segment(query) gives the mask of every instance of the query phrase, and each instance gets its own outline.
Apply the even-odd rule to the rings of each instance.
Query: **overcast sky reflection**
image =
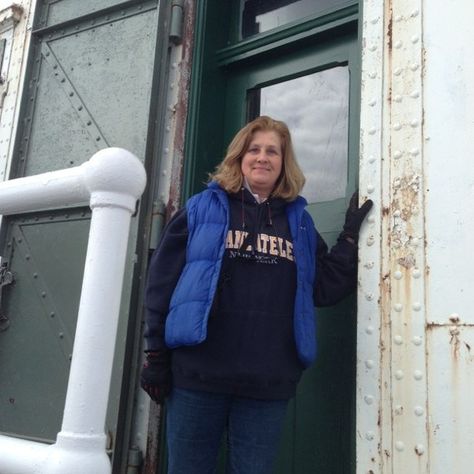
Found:
[[[262,88],[261,93],[260,115],[267,115],[286,122],[290,130],[297,159],[306,177],[306,184],[301,194],[311,203],[328,201],[344,197],[346,193],[348,152],[348,110],[349,74],[347,65],[326,70],[274,85]]]

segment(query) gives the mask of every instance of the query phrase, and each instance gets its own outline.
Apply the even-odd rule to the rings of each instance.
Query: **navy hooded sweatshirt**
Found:
[[[278,198],[271,198],[260,205],[247,189],[229,195],[230,222],[220,276],[208,322],[206,340],[199,345],[179,347],[172,350],[172,369],[174,386],[187,389],[224,393],[259,399],[288,399],[294,395],[303,367],[298,357],[294,337],[293,318],[296,289],[296,267],[292,253],[292,240],[285,210],[286,202]],[[151,258],[146,296],[146,338],[148,351],[165,351],[164,328],[171,297],[185,263],[187,236],[187,221],[186,210],[182,209],[174,217],[166,228],[159,246]],[[316,254],[317,273],[314,291],[315,306],[326,306],[334,304],[355,290],[357,274],[357,246],[342,239],[329,252],[322,238],[318,234]],[[270,251],[270,242],[278,242]]]

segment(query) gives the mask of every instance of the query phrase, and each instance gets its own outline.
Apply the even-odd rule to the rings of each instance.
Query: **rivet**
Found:
[[[416,238],[412,238],[411,241],[411,245],[417,247],[419,244],[419,239],[415,237]]]
[[[30,260],[30,255],[26,255],[25,258],[26,260]]]
[[[379,17],[374,17],[373,19],[372,17],[371,23],[375,25],[379,20]]]
[[[402,128],[401,124],[397,122],[396,124],[395,122],[393,129],[394,127],[394,130],[398,131]]]
[[[415,44],[419,41],[419,36],[415,35],[411,37],[411,41],[414,45]]]
[[[64,335],[61,331],[59,334],[59,338],[63,339],[62,338],[64,337]]]
[[[81,111],[83,110],[83,106],[81,104],[79,107],[78,105],[78,110]]]
[[[403,43],[401,41],[397,41],[394,45],[396,49],[400,49],[402,47]]]
[[[394,277],[397,281],[398,280],[402,279],[403,276],[401,271],[395,271],[394,273]]]
[[[18,243],[22,243],[22,238],[19,238],[17,239]]]
[[[413,374],[414,375],[414,379],[419,381],[420,379],[421,381],[423,377],[423,373],[419,370],[415,370]]]
[[[368,262],[364,264],[364,267],[368,269],[370,269],[374,268],[375,263],[372,261],[370,262]]]
[[[369,106],[373,107],[373,105],[374,107],[377,103],[376,99],[371,99],[369,102]]]
[[[46,292],[43,291],[41,294],[41,295],[43,298],[46,297]]]
[[[395,22],[401,22],[403,19],[404,18],[400,15],[397,15],[395,18]]]
[[[51,312],[50,315],[50,317],[54,318],[55,317],[55,313],[53,312]]]
[[[402,73],[402,69],[400,68],[396,68],[394,71],[394,75],[398,76]]]
[[[395,377],[398,381],[399,380],[403,379],[404,375],[403,371],[401,370],[397,370],[395,373]]]
[[[364,401],[365,401],[367,405],[372,405],[374,401],[374,397],[370,395],[365,395],[364,397]]]
[[[403,305],[400,303],[396,303],[394,306],[394,310],[397,312],[401,312],[403,308]]]
[[[418,127],[419,123],[419,121],[415,119],[412,119],[410,123],[411,127],[415,128]]]
[[[416,416],[422,416],[424,413],[424,411],[422,407],[421,406],[417,406],[414,408],[414,412]]]
[[[58,66],[56,63],[54,66],[53,64],[53,69],[57,69],[58,67]]]
[[[396,415],[402,415],[403,413],[403,406],[401,405],[396,405],[394,410]]]
[[[34,273],[33,274],[33,278],[36,278],[34,279],[38,278],[38,274],[36,272]]]
[[[372,213],[367,219],[368,222],[372,224],[373,223],[375,223],[375,217]]]
[[[89,121],[86,122],[86,125],[89,126],[93,123],[89,120]]]
[[[376,72],[373,71],[369,73],[368,76],[372,79],[376,78],[377,75]]]
[[[412,340],[413,344],[416,346],[420,346],[422,343],[422,338],[419,336],[414,336]]]
[[[416,90],[412,92],[411,91],[410,97],[415,99],[418,98],[419,98],[420,94],[421,93],[417,90]]]
[[[45,55],[48,56],[50,55],[50,53],[48,50]]]
[[[375,189],[374,185],[369,184],[367,187],[367,192],[370,194],[374,192],[375,190]]]
[[[375,128],[371,128],[371,130],[370,128],[368,132],[369,134],[370,135],[374,135],[377,131],[377,129]]]
[[[418,16],[419,12],[418,8],[417,10],[416,8],[410,15],[411,17],[415,17]]]
[[[366,359],[365,364],[368,369],[372,369],[374,366],[375,365],[373,360],[367,360]]]
[[[376,44],[372,44],[368,49],[372,52],[375,52],[377,50],[377,46]]]
[[[96,136],[96,141],[100,141],[101,139],[101,138],[99,135],[97,138]]]
[[[419,155],[420,152],[418,148],[414,148],[410,150],[410,154],[415,157],[415,156]]]
[[[371,164],[375,162],[376,160],[374,155],[370,155],[368,160]]]
[[[405,446],[403,442],[401,441],[397,441],[395,444],[396,449],[400,452],[404,450],[405,448]]]
[[[400,159],[402,156],[402,152],[398,150],[394,152],[394,158],[396,159]]]
[[[421,274],[421,272],[418,268],[414,268],[412,274],[414,278],[420,278]]]
[[[71,91],[69,94],[70,97],[74,96],[74,92]]]
[[[372,301],[374,299],[374,295],[371,293],[367,293],[365,296],[366,300],[368,301]]]
[[[169,148],[165,148],[164,151],[165,154],[168,154],[169,152]]]
[[[61,78],[60,82],[63,83],[65,83],[65,78]]]
[[[398,103],[401,103],[402,101],[402,96],[400,95],[395,95],[394,97],[394,101]]]
[[[417,63],[413,63],[410,65],[410,69],[413,71],[415,71],[419,68],[419,64]]]
[[[401,216],[401,211],[397,209],[397,210],[394,211],[393,214],[394,217],[397,218]]]
[[[403,344],[403,340],[402,336],[398,335],[397,334],[394,338],[394,341],[396,345],[401,345]]]
[[[372,246],[374,244],[375,240],[374,236],[372,235],[368,237],[366,242],[368,246]]]
[[[374,433],[375,432],[369,431],[365,434],[366,439],[369,441],[373,440],[375,436]]]
[[[420,455],[424,454],[425,450],[424,446],[422,444],[418,444],[415,446],[415,450],[416,454]]]

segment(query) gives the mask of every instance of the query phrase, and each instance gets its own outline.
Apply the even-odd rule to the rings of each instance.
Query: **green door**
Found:
[[[233,72],[227,90],[225,125],[228,139],[247,121],[257,115],[268,115],[286,122],[292,134],[297,157],[307,178],[303,194],[309,202],[309,210],[321,235],[329,245],[333,245],[342,228],[346,206],[356,187],[358,161],[357,132],[358,87],[357,36],[350,33],[341,37],[320,42]],[[314,366],[306,372],[299,386],[296,398],[291,401],[277,472],[283,474],[303,474],[320,472],[346,474],[351,472],[354,436],[355,356],[355,299],[350,298],[334,307],[318,310],[318,359]]]
[[[158,20],[158,1],[95,1],[45,0],[38,3],[32,36],[32,47],[23,100],[22,115],[12,170],[12,178],[81,165],[102,147],[115,146],[126,148],[144,160],[146,153]],[[91,211],[85,206],[8,217],[3,221],[1,254],[14,278],[13,283],[3,287],[1,304],[2,318],[0,329],[0,432],[13,436],[52,442],[60,429],[77,314]],[[129,330],[129,309],[136,255],[138,216],[133,221],[125,275],[123,300],[107,421],[108,449],[115,451],[118,435],[117,428],[125,349]]]
[[[223,157],[225,148],[238,129],[255,116],[266,114],[286,122],[292,133],[296,154],[308,181],[303,192],[309,203],[309,210],[321,235],[331,247],[342,228],[347,203],[357,186],[359,119],[359,54],[357,16],[357,6],[354,2],[298,1],[265,1],[241,0],[241,32],[232,21],[227,25],[224,12],[208,11],[207,30],[220,16],[223,29],[230,31],[221,33],[221,49],[214,46],[219,40],[219,32],[215,29],[203,36],[204,61],[200,94],[201,101],[195,113],[195,123],[190,125],[189,151],[196,159],[187,165],[187,193],[198,190],[198,181]],[[346,474],[355,471],[356,309],[355,294],[334,307],[318,310],[318,358],[313,367],[306,371],[290,406],[276,470],[277,474],[302,474],[319,473]],[[295,13],[287,27],[280,24],[284,15]],[[315,14],[298,21],[298,10],[302,11]],[[342,7],[326,11],[330,5]],[[219,472],[224,472],[222,461]]]

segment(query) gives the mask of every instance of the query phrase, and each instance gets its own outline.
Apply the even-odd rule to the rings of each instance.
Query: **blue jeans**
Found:
[[[230,395],[174,388],[167,402],[168,474],[214,474],[220,445],[223,433],[227,430],[227,474],[270,474],[276,457],[283,423],[288,403],[288,400],[259,400],[237,397]]]

